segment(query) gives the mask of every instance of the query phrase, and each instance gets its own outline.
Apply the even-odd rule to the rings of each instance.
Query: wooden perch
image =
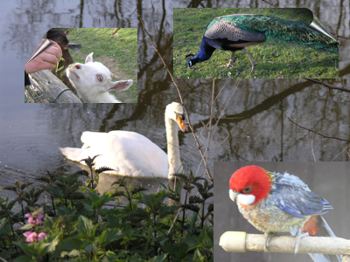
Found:
[[[29,77],[31,82],[31,86],[26,86],[25,90],[26,102],[37,103],[82,103],[80,99],[59,79],[49,70],[43,70],[35,73],[30,74]]]
[[[266,239],[266,236],[262,234],[247,234],[246,232],[234,231],[227,231],[221,235],[219,245],[227,252],[245,252],[249,251],[258,252],[264,252]],[[299,249],[298,253],[321,253],[331,255],[350,255],[350,240],[336,237],[304,237],[300,239]],[[294,253],[295,246],[297,238],[290,236],[275,236],[277,237],[272,237],[269,243],[269,248],[268,252],[285,253]]]

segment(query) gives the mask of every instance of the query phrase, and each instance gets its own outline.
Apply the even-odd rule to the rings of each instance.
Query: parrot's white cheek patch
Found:
[[[230,189],[229,191],[229,195],[230,199],[234,202],[236,201],[237,193]]]
[[[255,197],[254,195],[250,194],[238,194],[237,199],[237,203],[241,204],[242,205],[250,205],[254,203],[256,198]]]

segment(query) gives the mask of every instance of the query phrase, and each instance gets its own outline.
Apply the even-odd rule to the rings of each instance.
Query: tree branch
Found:
[[[314,79],[306,78],[306,79],[310,81],[321,85],[328,88],[330,90],[337,90],[350,93],[350,89],[339,87],[333,86],[326,83],[325,82]]]
[[[342,138],[326,135],[319,132],[306,127],[302,126],[301,125],[297,123],[289,117],[288,116],[288,120],[293,124],[300,128],[316,134],[324,138],[338,140],[338,141],[347,142],[349,143],[350,141],[349,139]]]
[[[311,237],[309,236],[300,238],[289,236],[278,236],[270,238],[268,252],[281,253],[294,253],[296,242],[299,241],[299,246],[298,253],[302,254],[309,253],[319,253],[331,255],[350,255],[350,240],[337,237]],[[247,234],[246,232],[234,231],[228,231],[221,234],[219,245],[227,252],[246,252],[250,251],[255,252],[266,252],[265,248],[266,236],[262,234]]]

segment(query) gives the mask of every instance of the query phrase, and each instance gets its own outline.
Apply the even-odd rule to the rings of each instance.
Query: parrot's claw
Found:
[[[264,252],[268,252],[269,250],[270,243],[273,236],[273,234],[271,233],[265,233],[266,241],[265,240]]]
[[[306,237],[310,235],[307,233],[300,233],[300,234],[296,236],[296,240],[294,250],[294,254],[297,254],[298,253],[301,239]]]

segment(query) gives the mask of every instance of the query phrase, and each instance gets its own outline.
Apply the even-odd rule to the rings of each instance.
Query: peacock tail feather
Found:
[[[281,41],[304,45],[312,48],[336,52],[339,44],[334,39],[319,31],[313,28],[308,24],[304,23],[303,21],[289,20],[273,16],[259,15],[248,15],[238,14],[236,15],[228,15],[215,18],[208,25],[205,35],[210,38],[213,36],[217,36],[220,34],[225,37],[233,37],[231,36],[238,33],[236,32],[229,32],[234,28],[242,34],[245,34],[248,39],[255,34],[259,34],[263,33],[266,37],[266,41],[275,41],[273,42]]]

